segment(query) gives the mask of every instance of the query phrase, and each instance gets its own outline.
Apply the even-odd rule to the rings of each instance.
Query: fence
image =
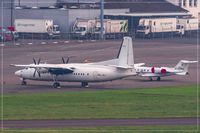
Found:
[[[53,37],[49,37],[45,35],[41,34],[20,34],[19,38],[18,39],[14,39],[11,41],[5,41],[1,40],[1,43],[8,44],[20,45],[21,44],[30,44],[28,45],[35,44],[45,44],[50,43],[54,44],[61,43],[68,43],[71,41],[83,42],[84,41],[100,41],[100,35],[96,34],[92,34],[88,36],[83,37],[77,36],[75,38],[73,33],[61,33],[60,36]],[[163,39],[182,38],[189,38],[193,39],[200,38],[200,34],[199,36],[200,30],[198,31],[191,31],[184,33],[186,34],[182,36],[180,35],[176,35],[172,33],[172,34],[167,35],[167,36],[162,33],[161,32],[159,36],[157,36],[153,34],[152,35],[151,37],[147,37],[143,36],[137,37],[135,32],[132,32],[120,34],[113,34],[109,37],[105,37],[104,40],[120,40],[125,36],[130,36],[134,39]]]

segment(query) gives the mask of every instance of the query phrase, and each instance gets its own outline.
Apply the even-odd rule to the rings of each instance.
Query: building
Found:
[[[57,0],[14,0],[14,5],[20,7],[36,7],[34,8],[39,7],[47,7],[54,6],[57,2]]]
[[[177,6],[179,6],[184,9],[188,10],[193,16],[197,18],[198,16],[199,18],[200,10],[200,0],[166,0],[169,2]]]
[[[129,20],[129,24],[130,32],[135,32],[140,19],[142,18],[146,18],[169,17],[174,18],[187,16],[191,16],[192,15],[188,13],[188,11],[178,6],[172,4],[164,0],[151,0],[151,2],[148,1],[150,0],[126,0],[122,1],[114,0],[104,0],[106,1],[105,6],[106,9],[112,8],[115,9],[125,8],[129,9],[129,12],[117,14],[113,13],[105,13],[105,18],[118,19],[127,19]]]
[[[21,9],[14,9],[13,18],[13,20],[18,19],[51,19],[55,22],[54,23],[60,26],[60,29],[61,33],[67,33],[71,32],[72,27],[74,23],[77,18],[86,18],[90,19],[99,18],[100,14],[100,9],[98,8],[35,8],[23,8]],[[113,9],[105,9],[104,12],[107,13],[124,13],[128,11],[127,9],[117,9],[119,10]]]
[[[11,15],[13,12],[13,0],[0,0],[0,27],[6,27],[12,25],[13,19],[11,16],[13,15]]]
[[[0,13],[3,12],[3,16],[0,17],[5,21],[0,22],[4,27],[9,26],[14,24],[14,19],[50,19],[54,20],[54,23],[60,26],[61,33],[67,33],[71,31],[71,28],[77,18],[87,18],[92,19],[100,17],[100,5],[99,0],[40,0],[1,0],[4,1],[4,8],[0,10]],[[140,18],[159,17],[177,17],[190,16],[187,10],[184,9],[179,6],[174,5],[164,0],[105,0],[104,6],[105,8],[104,10],[105,18],[118,19],[129,19],[129,27],[134,31],[137,25]]]

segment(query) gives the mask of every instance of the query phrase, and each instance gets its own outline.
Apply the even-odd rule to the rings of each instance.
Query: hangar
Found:
[[[4,21],[0,22],[3,28],[14,24],[14,19],[50,19],[54,20],[54,23],[60,26],[61,33],[67,33],[71,32],[71,28],[77,17],[78,18],[88,18],[90,19],[99,18],[100,12],[99,2],[85,3],[82,0],[80,3],[74,2],[70,2],[67,0],[49,0],[45,2],[43,0],[39,2],[34,1],[34,5],[30,0],[26,3],[25,0],[20,0],[21,3],[17,0],[14,3],[10,2],[14,0],[5,1],[7,0],[1,0],[5,3],[1,3],[1,7],[0,14],[1,12],[0,18]],[[164,0],[151,0],[149,3],[149,0],[109,0],[105,0],[104,7],[104,18],[121,19],[129,19],[129,24],[130,32],[135,32],[135,28],[137,25],[140,18],[159,17],[177,17],[190,16],[188,11],[178,6],[176,6]]]

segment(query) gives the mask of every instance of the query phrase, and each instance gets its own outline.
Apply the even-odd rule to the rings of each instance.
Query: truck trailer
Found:
[[[107,38],[120,38],[124,35],[128,33],[128,20],[117,20],[105,19],[103,23],[103,33],[106,39]],[[98,19],[96,22],[96,24],[94,30],[94,35],[100,35],[101,33],[101,21]]]
[[[146,19],[148,18],[144,18],[139,20],[139,24],[137,27],[136,36],[139,37],[146,37],[151,38],[151,37],[168,36],[166,35],[170,36],[179,35],[184,36],[182,35],[187,35],[187,33],[191,33],[193,32],[197,33],[197,31],[199,27],[198,23],[198,19],[196,18],[152,18]]]
[[[139,37],[151,37],[167,35],[179,34],[179,31],[177,31],[177,22],[176,18],[153,18],[147,19],[149,18],[143,18],[145,19],[140,19],[139,21],[139,25],[137,27],[136,35]]]
[[[90,37],[93,32],[93,30],[96,24],[96,20],[94,19],[85,19],[77,18],[72,28],[73,37],[77,38],[81,38]]]
[[[100,37],[101,31],[101,23],[100,19],[77,19],[75,22],[74,26],[72,28],[73,36],[79,38],[97,37]],[[118,20],[104,19],[103,24],[103,33],[106,39],[107,38],[122,37],[122,35],[128,33],[128,20]]]
[[[199,29],[198,18],[178,18],[177,21],[177,25],[181,27],[183,27],[183,31],[184,33],[182,34],[186,34],[193,33],[193,32],[197,34],[197,30]]]
[[[43,35],[48,37],[53,38],[57,36],[60,36],[60,32],[59,27],[58,25],[54,25],[54,24],[53,20],[49,19],[15,19],[15,27],[16,31],[20,34],[26,34],[33,35],[38,34]]]

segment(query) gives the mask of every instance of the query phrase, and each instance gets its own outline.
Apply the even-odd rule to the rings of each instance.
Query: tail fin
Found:
[[[190,61],[186,60],[183,60],[179,61],[179,62],[175,67],[176,70],[182,70],[182,73],[181,71],[180,75],[184,75],[188,74],[188,72],[189,64],[193,63],[197,63],[199,61]]]
[[[118,55],[117,59],[118,57],[118,66],[121,67],[134,67],[134,60],[133,49],[132,38],[130,37],[124,37],[123,40],[122,44],[119,51]]]

